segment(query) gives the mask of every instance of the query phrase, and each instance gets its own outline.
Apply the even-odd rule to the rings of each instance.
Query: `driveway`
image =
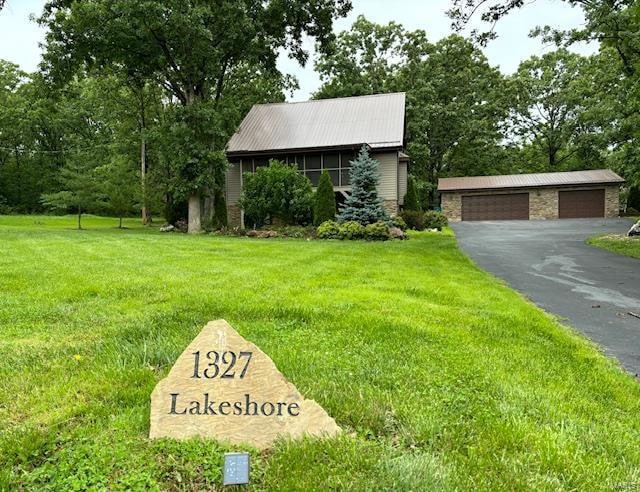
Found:
[[[624,219],[580,219],[548,221],[500,221],[466,222],[453,224],[460,247],[482,268],[503,279],[542,308],[557,315],[602,347],[605,353],[618,359],[623,367],[635,375],[640,375],[640,320],[628,313],[640,314],[640,260],[619,255],[587,245],[585,241],[588,237],[599,234],[627,232],[632,223]]]

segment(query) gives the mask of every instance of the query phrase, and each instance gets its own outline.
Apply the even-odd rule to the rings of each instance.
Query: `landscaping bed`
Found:
[[[251,241],[244,238],[166,234],[126,221],[127,231],[118,231],[114,219],[87,218],[85,231],[74,231],[74,218],[0,217],[0,467],[0,490],[146,489],[177,490],[220,489],[222,452],[232,450],[212,442],[148,441],[150,392],[208,320],[224,318],[245,337],[260,346],[304,396],[320,403],[344,431],[340,439],[281,442],[271,452],[252,451],[252,490],[607,490],[640,484],[640,385],[590,343],[478,268],[459,251],[450,229],[438,234],[410,232],[410,241]]]

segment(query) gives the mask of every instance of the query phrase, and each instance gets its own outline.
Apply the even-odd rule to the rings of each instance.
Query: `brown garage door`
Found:
[[[491,220],[529,220],[529,193],[519,193],[515,194],[505,194],[462,196],[462,221]]]
[[[600,189],[596,190],[559,191],[559,218],[587,218],[604,217],[604,209],[605,189]]]

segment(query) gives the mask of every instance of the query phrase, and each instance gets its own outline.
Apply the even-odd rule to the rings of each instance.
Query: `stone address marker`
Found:
[[[195,437],[209,438],[234,444],[249,444],[261,449],[267,448],[279,437],[298,439],[304,435],[330,437],[340,433],[340,428],[321,406],[312,400],[307,400],[280,373],[271,359],[256,346],[243,338],[224,319],[209,323],[180,356],[166,378],[158,383],[151,396],[150,438],[166,438],[184,439]]]

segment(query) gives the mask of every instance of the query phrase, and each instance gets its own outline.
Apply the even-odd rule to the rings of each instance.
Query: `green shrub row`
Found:
[[[406,227],[413,230],[422,231],[426,229],[436,229],[440,231],[448,225],[448,219],[443,213],[435,211],[429,211],[425,212],[410,210],[405,210],[400,215],[406,224]]]
[[[405,235],[399,227],[381,221],[365,226],[355,221],[348,221],[341,224],[334,221],[326,221],[317,228],[317,238],[322,239],[356,240],[385,241],[391,239],[404,239]]]

